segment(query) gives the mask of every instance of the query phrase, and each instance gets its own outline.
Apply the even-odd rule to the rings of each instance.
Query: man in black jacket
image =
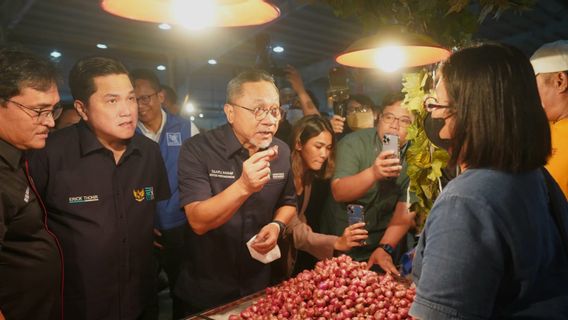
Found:
[[[56,81],[57,77],[54,66],[49,62],[27,52],[17,49],[5,48],[0,51],[0,319],[56,319],[60,317],[61,305],[61,257],[55,236],[50,232],[45,223],[46,215],[45,209],[29,176],[24,155],[24,150],[44,148],[50,127],[54,128],[54,121],[61,112],[60,108],[56,107],[59,97]]]

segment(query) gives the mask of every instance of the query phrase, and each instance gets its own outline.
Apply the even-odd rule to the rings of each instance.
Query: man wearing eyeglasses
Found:
[[[137,69],[130,73],[137,99],[139,115],[138,119],[137,132],[159,144],[161,153],[167,168],[169,185],[173,195],[168,199],[158,203],[157,218],[155,222],[156,252],[159,264],[159,270],[163,268],[167,275],[172,303],[172,313],[174,320],[183,317],[183,312],[180,302],[173,293],[175,283],[179,273],[184,254],[184,246],[187,221],[184,210],[180,207],[177,177],[179,153],[183,142],[189,138],[199,133],[198,129],[192,123],[170,113],[163,108],[164,96],[161,86],[157,77],[151,70],[143,69]]]
[[[406,163],[404,155],[407,147],[406,139],[407,131],[413,120],[413,116],[401,103],[403,96],[399,93],[387,95],[383,101],[383,106],[376,128],[363,129],[346,135],[338,144],[336,156],[336,167],[331,184],[333,200],[330,196],[327,206],[331,213],[322,222],[323,233],[340,235],[348,224],[347,213],[347,204],[363,205],[366,225],[369,236],[366,245],[352,249],[348,254],[356,260],[368,262],[368,268],[377,263],[385,272],[399,274],[393,262],[394,250],[414,223],[414,213],[408,211],[407,206],[409,179],[406,173]],[[400,152],[384,151],[383,143],[385,134],[398,135]]]
[[[157,319],[157,310],[155,302],[155,266],[153,252],[153,229],[157,202],[169,198],[170,192],[165,167],[157,144],[140,135],[135,135],[137,120],[137,107],[135,93],[126,68],[116,59],[95,56],[82,59],[76,62],[69,74],[69,83],[75,107],[81,118],[78,124],[56,131],[50,137],[45,148],[36,152],[31,160],[31,172],[48,211],[48,224],[60,240],[63,249],[65,268],[64,311],[66,319]]]
[[[240,74],[230,81],[227,88],[227,102],[223,107],[229,123],[185,142],[180,153],[179,175],[180,200],[191,227],[188,243],[188,260],[178,279],[175,294],[185,302],[187,314],[216,306],[263,289],[269,285],[271,271],[270,266],[252,258],[246,244],[255,235],[250,247],[263,256],[274,248],[279,237],[285,230],[286,225],[296,212],[296,198],[290,168],[290,150],[283,141],[273,138],[282,114],[279,104],[278,91],[271,76],[262,71],[248,71]]]
[[[33,182],[30,178],[24,151],[44,147],[48,134],[61,110],[57,105],[59,98],[55,67],[47,61],[22,50],[6,48],[0,50],[0,319],[59,319],[61,312],[61,257],[56,239],[45,223],[46,213]]]

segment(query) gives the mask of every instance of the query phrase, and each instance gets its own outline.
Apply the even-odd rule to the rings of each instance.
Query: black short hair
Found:
[[[90,97],[97,89],[93,78],[102,76],[113,75],[128,74],[126,67],[119,61],[113,58],[100,56],[92,56],[81,59],[75,63],[70,72],[69,77],[69,85],[73,98],[87,104]]]
[[[158,78],[155,73],[148,69],[136,69],[132,71],[131,70],[130,75],[133,82],[137,80],[144,80],[148,81],[153,89],[158,92],[162,90],[162,87]]]
[[[53,84],[57,85],[59,79],[57,71],[53,63],[46,59],[40,57],[20,47],[5,47],[0,49],[0,98],[5,99],[9,99],[20,94],[22,88],[29,87],[39,91],[46,91],[50,89]]]
[[[402,101],[404,100],[405,94],[400,90],[394,90],[387,92],[383,97],[380,105],[377,109],[377,110],[380,114],[386,107],[391,105],[397,102]]]
[[[177,104],[178,102],[178,97],[176,92],[172,87],[165,85],[161,85],[161,89],[164,91],[166,100],[168,100],[174,104]]]
[[[540,101],[533,69],[528,58],[518,49],[503,44],[487,43],[463,49],[453,54],[441,67],[441,73],[449,98],[450,105],[456,108],[454,133],[452,141],[451,164],[463,162],[470,168],[489,168],[514,173],[529,171],[544,165],[551,151],[550,132],[546,116]]]

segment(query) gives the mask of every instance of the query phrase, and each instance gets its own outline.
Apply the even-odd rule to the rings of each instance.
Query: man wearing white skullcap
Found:
[[[535,51],[530,60],[534,69],[541,101],[550,123],[552,144],[552,154],[546,166],[548,170],[555,179],[563,191],[566,197],[568,197],[568,40],[561,40],[545,44]]]

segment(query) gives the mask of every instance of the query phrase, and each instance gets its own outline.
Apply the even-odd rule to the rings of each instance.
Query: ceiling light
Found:
[[[284,52],[284,48],[281,46],[276,46],[272,49],[273,51],[273,52],[277,53],[281,53]]]
[[[55,50],[51,52],[50,55],[53,58],[58,58],[62,56],[62,55],[59,51]]]
[[[450,55],[450,51],[426,36],[414,33],[404,31],[399,28],[393,27],[380,31],[375,35],[358,40],[351,45],[341,54],[336,59],[337,62],[343,65],[362,68],[379,68],[390,73],[400,68],[421,66],[438,62],[445,59]]]
[[[212,65],[216,65],[217,63],[218,62],[214,59],[209,59],[208,62],[208,64]]]
[[[162,65],[158,65],[156,68],[157,70],[162,71],[166,70],[166,66]]]
[[[190,116],[190,120],[193,121],[195,120],[195,117],[194,116]]]
[[[203,113],[200,113],[199,116],[199,118],[203,118],[204,117]]]
[[[169,30],[171,29],[171,25],[170,25],[166,23],[162,23],[158,25],[158,29],[159,28],[163,30]]]
[[[193,113],[195,111],[195,107],[193,103],[191,102],[187,102],[184,106],[185,111],[188,113]]]
[[[280,11],[277,7],[262,0],[218,0],[214,1],[192,0],[101,0],[101,7],[106,11],[112,14],[129,19],[156,23],[179,24],[194,28],[207,26],[222,27],[248,26],[264,24],[275,19],[280,15]]]
[[[107,49],[108,47],[107,45],[102,43],[98,43],[96,46],[97,48],[102,49]]]

